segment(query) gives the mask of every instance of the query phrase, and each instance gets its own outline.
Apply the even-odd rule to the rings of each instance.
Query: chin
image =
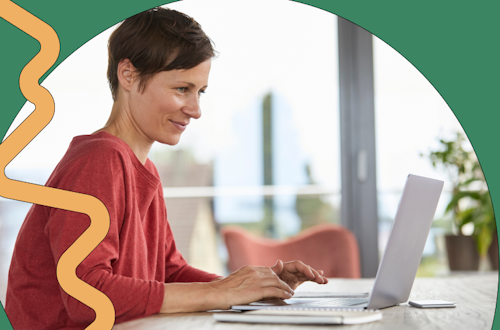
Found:
[[[173,146],[177,145],[178,144],[180,140],[180,136],[178,137],[169,137],[164,139],[160,139],[156,140],[157,142],[168,145]]]

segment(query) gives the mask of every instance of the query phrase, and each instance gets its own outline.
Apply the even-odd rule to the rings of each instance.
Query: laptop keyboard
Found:
[[[338,298],[324,301],[320,301],[312,303],[308,303],[307,306],[322,307],[336,307],[353,306],[368,303],[369,299],[365,298]]]

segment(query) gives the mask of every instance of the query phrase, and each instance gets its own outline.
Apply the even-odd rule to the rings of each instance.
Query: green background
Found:
[[[368,0],[310,0],[301,2],[332,12],[361,26],[393,47],[405,57],[431,82],[453,111],[464,128],[478,156],[487,180],[495,210],[500,206],[500,174],[494,170],[499,158],[495,151],[498,128],[497,122],[500,118],[499,104],[500,86],[500,21],[497,16],[500,11],[500,1],[424,0],[415,1],[385,0],[378,1]],[[61,1],[20,0],[13,1],[52,26],[60,38],[61,52],[57,62],[51,70],[83,44],[104,30],[127,17],[146,9],[173,1],[134,1],[130,0],[112,1],[89,0],[85,2]],[[40,49],[39,43],[4,20],[0,20],[0,57],[3,68],[0,83],[0,136],[3,138],[13,120],[25,102],[18,85],[19,75],[22,69]],[[0,329],[11,329],[2,307],[0,311]],[[500,324],[497,320],[498,307],[492,329],[500,329]]]

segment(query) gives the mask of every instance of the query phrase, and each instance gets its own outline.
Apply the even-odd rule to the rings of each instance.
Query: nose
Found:
[[[191,117],[195,119],[199,119],[201,116],[200,100],[198,95],[193,95],[191,96],[190,96],[185,107],[183,108],[183,112]]]

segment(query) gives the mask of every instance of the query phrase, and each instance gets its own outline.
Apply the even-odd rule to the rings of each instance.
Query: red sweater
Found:
[[[110,217],[110,228],[105,240],[77,267],[77,276],[107,295],[114,305],[117,323],[158,313],[163,300],[165,282],[197,282],[210,281],[218,276],[194,268],[188,265],[176,248],[174,240],[167,218],[161,183],[155,166],[149,159],[143,166],[126,143],[105,131],[92,135],[75,137],[66,153],[47,182],[47,186],[93,195],[106,204]],[[90,219],[84,214],[37,205],[33,205],[22,226],[17,239],[9,272],[6,305],[6,312],[15,330],[54,329],[83,329],[94,320],[95,314],[92,309],[66,294],[59,286],[56,276],[56,266],[61,254],[90,226]]]

